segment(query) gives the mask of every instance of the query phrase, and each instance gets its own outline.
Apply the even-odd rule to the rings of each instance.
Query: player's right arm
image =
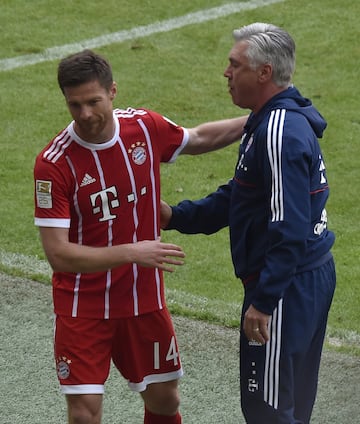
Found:
[[[106,247],[92,247],[69,242],[68,229],[64,228],[44,227],[39,227],[41,239],[44,251],[53,270],[59,272],[87,273],[108,270],[129,263],[135,263],[141,266],[147,267],[158,268],[170,272],[174,271],[171,265],[182,265],[185,255],[181,247],[170,243],[163,243],[160,239],[156,240],[147,240],[134,243],[124,244]]]

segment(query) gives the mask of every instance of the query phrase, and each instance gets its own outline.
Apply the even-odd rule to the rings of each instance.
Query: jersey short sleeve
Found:
[[[34,170],[35,196],[35,225],[40,226],[63,228],[70,228],[70,211],[68,194],[69,190],[68,183],[65,182],[64,177],[67,172],[63,162],[59,164],[54,164],[44,159],[43,151],[36,159]]]

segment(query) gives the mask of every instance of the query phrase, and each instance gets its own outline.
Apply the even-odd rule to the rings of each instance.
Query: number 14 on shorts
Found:
[[[178,350],[177,352],[177,347],[174,336],[172,336],[166,357],[166,361],[173,361],[175,367],[176,366],[178,365],[179,355]],[[154,342],[154,369],[160,369],[160,342]]]

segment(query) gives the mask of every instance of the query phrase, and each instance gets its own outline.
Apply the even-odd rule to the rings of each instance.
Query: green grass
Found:
[[[164,33],[107,46],[96,50],[110,58],[119,88],[115,106],[147,107],[164,114],[183,126],[193,126],[201,122],[246,113],[232,105],[223,75],[232,41],[231,34],[232,29],[253,21],[270,21],[289,29],[297,43],[297,67],[294,82],[306,97],[310,97],[328,121],[328,128],[321,143],[325,157],[331,188],[331,195],[328,207],[330,226],[337,235],[334,253],[337,265],[338,284],[329,320],[329,334],[336,338],[349,334],[360,335],[360,315],[359,308],[360,246],[358,240],[360,229],[357,208],[357,183],[359,179],[360,100],[357,94],[358,77],[360,3],[354,0],[339,2],[332,0],[304,1],[289,1]],[[35,155],[70,119],[56,81],[56,60],[0,73],[0,182],[1,250],[44,258],[36,229],[33,224],[33,192],[32,171]],[[152,1],[135,1],[113,0],[106,2],[106,9],[99,1],[73,2],[2,0],[0,19],[1,29],[0,58],[12,57],[125,29],[183,15],[187,13],[227,3],[219,0],[184,0],[180,2]],[[242,297],[241,284],[234,278],[230,256],[227,230],[211,236],[186,236],[172,232],[164,233],[163,239],[182,244],[187,254],[186,265],[166,277],[169,303],[173,312],[231,326],[237,325]],[[180,157],[175,164],[162,166],[163,198],[171,203],[203,196],[231,178],[237,155],[237,145],[222,151],[197,157]],[[0,269],[7,272],[19,272],[1,263]],[[35,268],[31,275],[38,279],[45,279]]]

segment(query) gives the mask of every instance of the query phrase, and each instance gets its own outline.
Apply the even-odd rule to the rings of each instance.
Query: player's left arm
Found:
[[[224,147],[240,139],[243,133],[244,127],[249,116],[243,116],[241,117],[205,123],[193,128],[188,129],[189,134],[189,138],[188,142],[181,152],[181,154],[187,154],[196,155],[216,150]]]

